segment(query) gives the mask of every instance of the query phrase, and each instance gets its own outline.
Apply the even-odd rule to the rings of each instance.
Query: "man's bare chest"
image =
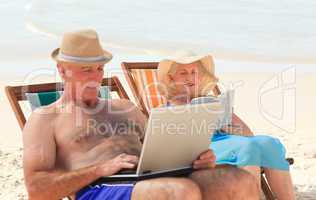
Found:
[[[136,122],[126,116],[105,115],[86,115],[79,117],[75,115],[71,114],[65,114],[58,117],[55,123],[55,136],[57,144],[68,147],[73,146],[80,146],[80,148],[89,148],[101,142],[105,139],[114,136],[128,136],[139,137],[142,133],[143,128]]]

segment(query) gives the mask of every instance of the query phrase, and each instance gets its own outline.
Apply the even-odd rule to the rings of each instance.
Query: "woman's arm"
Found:
[[[223,127],[221,130],[222,131],[231,134],[238,135],[249,136],[253,136],[253,133],[247,125],[234,113],[233,112],[232,119],[232,125]]]

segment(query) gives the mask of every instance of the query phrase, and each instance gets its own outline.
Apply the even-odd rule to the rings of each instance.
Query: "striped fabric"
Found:
[[[50,104],[54,102],[58,99],[59,99],[62,94],[62,91],[53,91],[55,92],[50,92],[32,93],[27,93],[25,94],[27,99],[30,104],[32,110],[34,110],[39,107],[41,106],[45,106]]]
[[[25,94],[27,99],[30,104],[32,110],[34,110],[39,107],[48,105],[54,102],[58,99],[59,99],[63,92],[61,91],[54,91],[52,92],[31,93],[27,93]],[[100,89],[100,94],[99,96],[104,99],[111,99],[111,95],[109,86],[102,86]]]
[[[147,109],[149,111],[153,108],[165,104],[165,100],[158,90],[158,85],[157,70],[155,69],[139,69],[135,70],[132,70],[132,75],[133,75],[135,79],[136,85],[140,93],[141,97],[144,102]]]

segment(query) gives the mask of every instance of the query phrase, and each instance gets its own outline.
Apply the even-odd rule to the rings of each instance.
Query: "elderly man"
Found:
[[[111,54],[103,50],[99,42],[96,32],[92,30],[83,30],[75,32],[71,32],[64,35],[61,47],[53,52],[52,56],[57,62],[58,71],[64,82],[64,92],[60,99],[50,105],[41,108],[33,112],[24,129],[23,137],[24,147],[24,172],[26,185],[30,200],[45,199],[60,199],[67,196],[78,199],[131,199],[135,200],[150,199],[183,199],[258,199],[258,190],[253,176],[242,170],[228,166],[210,169],[214,166],[215,158],[211,150],[207,150],[201,154],[199,158],[193,162],[193,166],[198,170],[188,177],[180,178],[160,178],[131,183],[91,185],[91,183],[104,176],[110,176],[123,169],[135,168],[142,145],[142,141],[146,119],[142,113],[130,102],[126,100],[102,100],[98,98],[99,89],[103,76],[104,64],[111,60]]]

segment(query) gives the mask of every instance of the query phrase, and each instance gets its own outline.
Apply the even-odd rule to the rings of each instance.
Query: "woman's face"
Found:
[[[201,82],[202,78],[202,74],[199,67],[200,63],[198,62],[193,62],[195,63],[185,64],[179,64],[177,65],[175,73],[170,77],[172,82],[174,82],[176,87],[175,86],[176,92],[175,90],[176,95],[189,96],[187,97],[193,98],[197,96],[199,92],[199,86]]]

